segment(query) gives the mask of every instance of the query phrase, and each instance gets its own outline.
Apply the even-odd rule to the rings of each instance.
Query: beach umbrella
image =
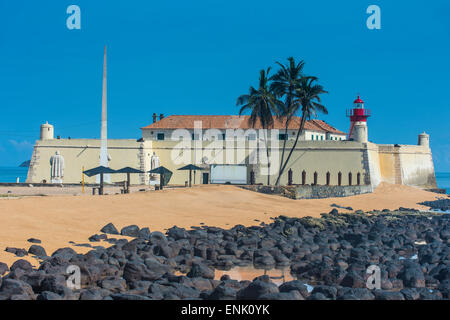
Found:
[[[167,185],[173,173],[169,170],[166,168],[162,166],[161,166],[149,171],[149,173],[158,174],[160,175],[160,188],[162,191],[163,187],[163,186]]]
[[[199,170],[203,170],[203,168],[193,165],[194,164],[190,164],[188,165],[178,169],[179,170],[189,170],[189,187],[193,186],[192,185],[192,171],[195,170],[193,171]]]
[[[116,173],[116,171],[108,167],[100,166],[95,168],[94,168],[84,171],[83,173],[89,177],[91,177],[100,174],[100,185],[99,194],[101,195],[103,194],[104,182],[104,174],[107,174]]]
[[[129,192],[130,182],[130,174],[133,173],[140,173],[138,174],[144,173],[143,171],[133,168],[129,167],[125,167],[121,169],[114,171],[117,173],[126,173],[127,175],[127,185],[126,190],[127,194]]]
[[[115,170],[108,167],[100,166],[98,167],[87,170],[86,169],[83,173],[89,177],[96,176],[94,175],[101,174],[116,173],[116,170]]]

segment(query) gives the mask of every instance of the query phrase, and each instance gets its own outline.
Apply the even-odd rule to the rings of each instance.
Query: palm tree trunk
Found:
[[[275,185],[279,185],[281,174],[280,174],[282,167],[284,159],[285,151],[286,147],[286,143],[288,134],[288,121],[286,118],[285,136],[285,138],[283,144],[282,154],[280,164],[279,172]]]
[[[264,137],[265,141],[266,151],[268,166],[268,180],[267,184],[270,185],[270,163],[269,148],[267,138],[267,129],[264,129],[265,133]]]
[[[298,130],[294,145],[293,146],[290,151],[287,158],[279,174],[279,178],[282,175],[287,165],[294,150],[297,144],[300,134],[303,132],[305,123],[305,113],[303,112],[299,130]]]

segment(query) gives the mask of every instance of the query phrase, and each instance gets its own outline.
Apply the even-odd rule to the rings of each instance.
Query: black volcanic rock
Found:
[[[205,299],[338,300],[397,300],[450,299],[450,250],[448,244],[450,233],[450,216],[443,214],[431,214],[403,209],[399,211],[373,211],[369,214],[339,213],[323,214],[321,218],[291,218],[283,216],[273,219],[272,223],[249,227],[238,225],[228,230],[215,227],[203,226],[187,230],[176,227],[169,229],[166,234],[148,229],[129,228],[134,239],[107,239],[112,245],[108,248],[90,245],[91,249],[87,254],[78,254],[71,248],[62,248],[55,251],[51,257],[41,257],[43,261],[37,270],[24,260],[18,260],[11,267],[11,271],[0,279],[0,299],[25,300],[33,299],[46,300],[79,300]],[[289,281],[278,286],[267,275],[250,280],[236,281],[229,275],[214,281],[215,269],[224,268],[228,270],[237,266],[249,266],[258,267],[262,265],[269,269],[275,266],[286,266],[297,280]],[[366,289],[367,267],[374,264],[381,268],[381,290]],[[82,290],[72,290],[67,287],[67,267],[72,265],[80,268]],[[107,238],[104,233],[90,237],[93,242]],[[0,263],[0,274],[5,274],[8,270],[6,265]],[[40,254],[38,245],[29,250],[31,254]],[[115,227],[109,224],[102,231],[114,232]],[[18,248],[8,248],[8,252],[17,253]],[[312,289],[306,283],[314,285]]]
[[[119,235],[119,233],[115,226],[111,223],[105,225],[100,231],[107,234]]]
[[[135,238],[139,237],[139,230],[140,230],[138,226],[136,225],[131,225],[123,228],[122,229],[120,234],[124,236],[135,237]]]
[[[36,245],[31,245],[28,251],[29,254],[35,255],[39,257],[46,257],[47,255],[45,250],[42,246]]]
[[[213,279],[215,274],[214,269],[210,268],[207,266],[203,264],[199,263],[193,263],[190,272],[186,275],[191,278],[200,277],[209,279]]]
[[[31,239],[26,240],[31,243],[40,244],[41,242],[41,240],[34,238],[29,238]]]
[[[444,211],[450,211],[450,199],[437,199],[439,200],[431,201],[426,201],[419,204],[429,207],[433,209]]]
[[[5,273],[9,271],[9,270],[8,266],[5,263],[1,262],[0,263],[0,276],[4,275]]]
[[[17,269],[21,269],[25,271],[30,271],[32,270],[32,266],[31,263],[25,260],[21,259],[19,259],[12,264],[10,268],[11,271],[15,271]]]
[[[28,251],[22,248],[17,248],[7,247],[5,250],[6,252],[11,253],[17,256],[18,257],[23,257],[28,255]]]

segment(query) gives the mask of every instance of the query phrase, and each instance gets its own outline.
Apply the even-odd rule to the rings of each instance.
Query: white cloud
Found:
[[[18,151],[27,151],[33,148],[33,144],[31,142],[27,141],[23,141],[9,140],[9,143]]]

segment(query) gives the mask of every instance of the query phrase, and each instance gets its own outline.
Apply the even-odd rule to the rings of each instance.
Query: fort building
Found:
[[[169,185],[184,185],[188,179],[186,172],[177,170],[187,164],[194,164],[204,169],[193,172],[193,184],[219,183],[254,184],[267,184],[267,175],[271,176],[270,181],[273,185],[278,175],[281,158],[286,159],[291,148],[295,147],[280,181],[280,185],[368,186],[372,189],[382,182],[410,185],[428,189],[437,188],[431,150],[429,146],[429,137],[425,132],[419,135],[417,145],[379,144],[369,142],[367,119],[371,114],[364,106],[364,102],[358,97],[347,114],[350,118],[349,136],[324,121],[314,119],[306,121],[304,133],[295,142],[301,118],[296,117],[286,126],[285,119],[274,118],[273,126],[264,131],[258,121],[253,127],[249,122],[249,116],[219,115],[215,116],[173,115],[168,117],[153,115],[152,123],[142,128],[142,136],[139,140],[127,139],[107,139],[108,166],[113,169],[130,167],[138,169],[145,173],[131,175],[131,184],[152,184],[152,178],[148,172],[152,169],[152,157],[157,157],[160,164],[173,172]],[[41,137],[35,144],[27,179],[27,183],[53,183],[79,184],[83,179],[82,171],[99,166],[100,160],[101,139],[54,139],[52,124],[45,123],[41,127]],[[52,160],[56,154],[59,162],[64,164],[63,177],[52,177]],[[111,174],[111,184],[126,180],[125,174]],[[95,177],[84,177],[86,183],[96,183]],[[287,150],[283,156],[283,144]]]

